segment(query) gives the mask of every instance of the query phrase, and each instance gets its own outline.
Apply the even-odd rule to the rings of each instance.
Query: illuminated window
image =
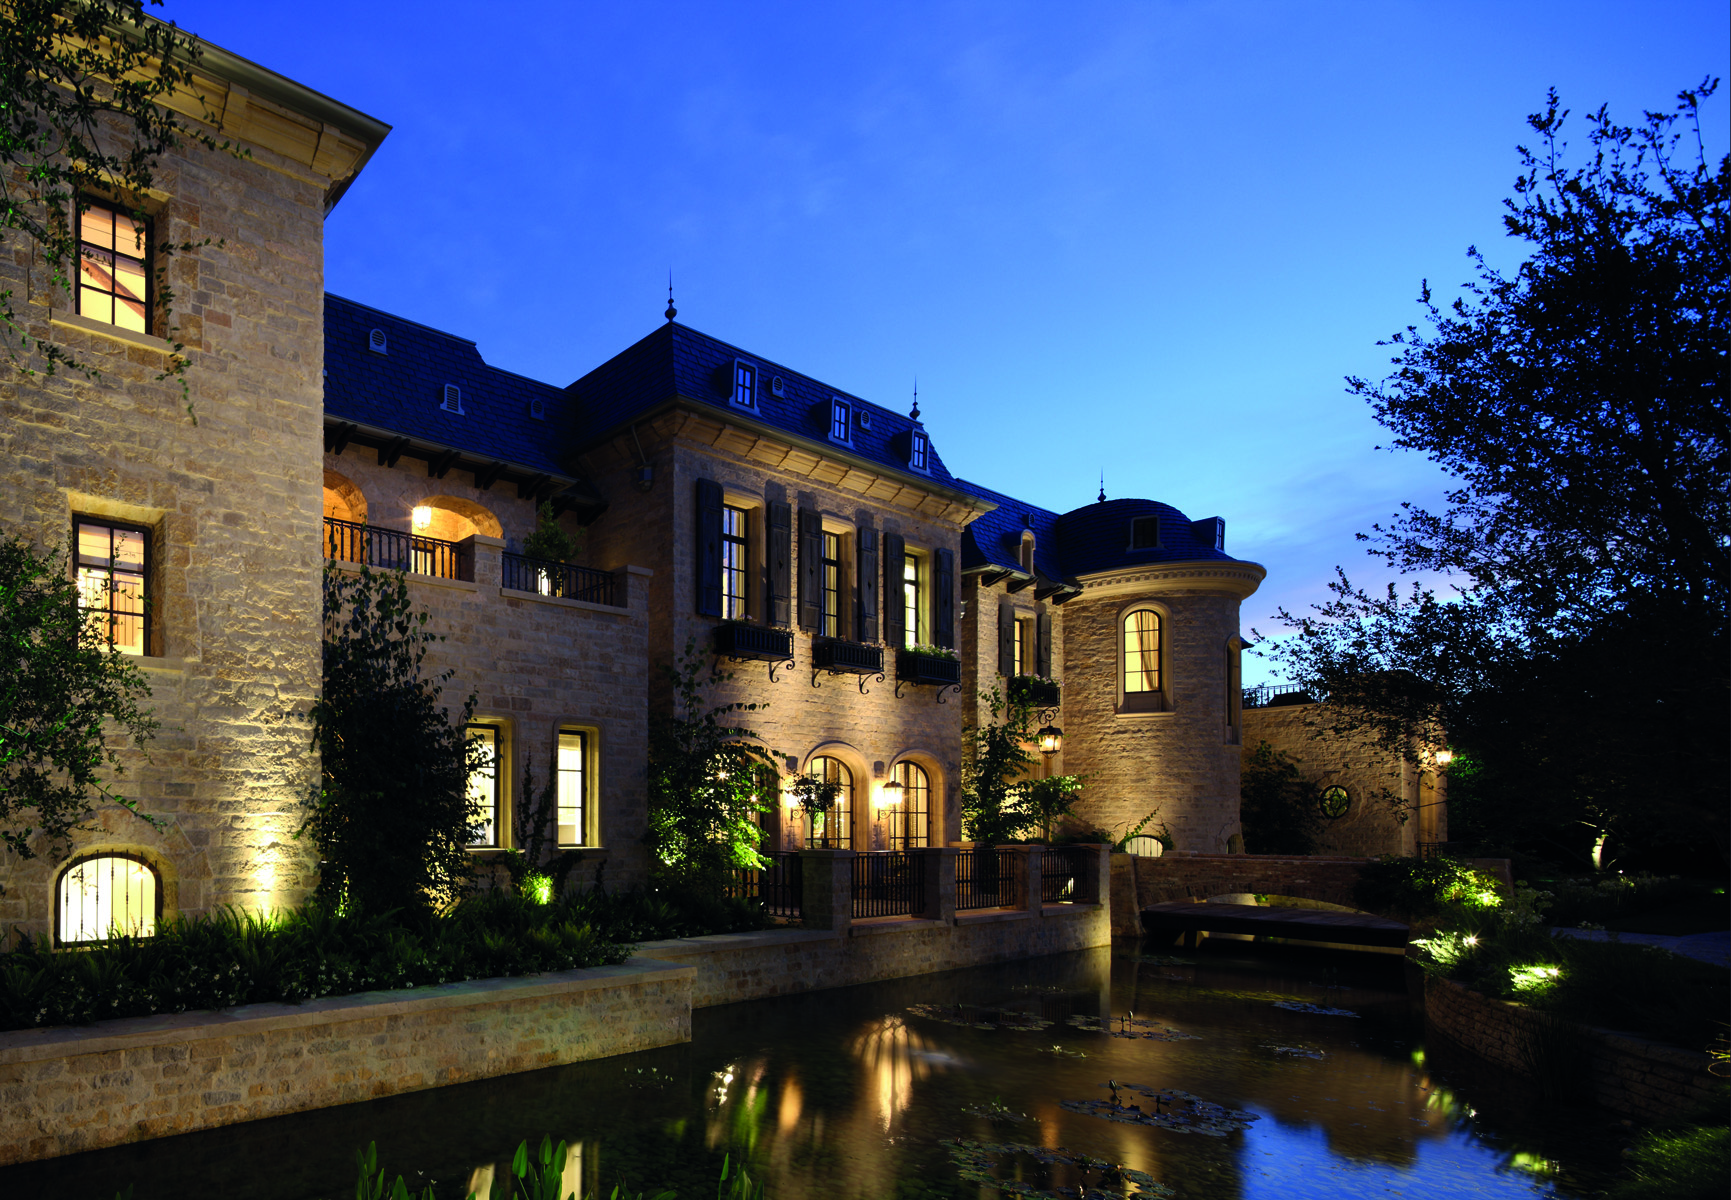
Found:
[[[929,777],[923,768],[911,762],[899,762],[891,770],[892,779],[902,784],[899,803],[888,806],[888,848],[892,851],[929,846]]]
[[[467,794],[472,806],[471,822],[480,827],[470,844],[477,847],[498,846],[497,834],[499,827],[499,762],[500,728],[492,725],[469,725],[467,731],[469,741],[481,743],[485,748],[484,761],[469,774]]]
[[[815,818],[807,817],[807,848],[851,849],[853,784],[851,772],[839,759],[819,755],[810,761],[808,772],[826,782],[841,784],[834,806]]]
[[[722,511],[722,577],[722,617],[728,619],[743,619],[747,614],[746,564],[747,560],[747,511],[740,508],[724,505]]]
[[[77,287],[77,313],[92,319],[135,332],[150,332],[150,226],[121,209],[101,201],[87,200],[88,208],[79,215],[79,275]]]
[[[851,406],[846,402],[832,397],[831,407],[830,440],[846,444],[851,441]]]
[[[821,560],[822,582],[822,611],[820,632],[825,636],[838,637],[842,635],[841,618],[842,564],[841,559],[841,535],[825,531],[822,535],[823,550]]]
[[[929,438],[923,431],[915,430],[911,436],[909,463],[911,469],[920,472],[929,472]]]
[[[903,619],[906,645],[910,648],[923,642],[921,580],[921,558],[914,554],[905,554],[903,569]]]
[[[558,736],[557,840],[561,846],[587,845],[586,795],[587,775],[587,734],[581,731],[561,730]]]
[[[753,365],[741,360],[734,360],[734,379],[732,395],[732,403],[747,408],[756,408],[756,370]]]
[[[1123,623],[1123,685],[1126,698],[1154,696],[1161,690],[1161,621],[1159,613],[1146,609],[1139,609],[1126,614]]]
[[[118,651],[139,656],[148,653],[148,619],[146,597],[148,530],[79,516],[75,521],[77,583],[81,608],[91,615],[87,629]]]
[[[153,937],[161,912],[160,879],[152,866],[131,855],[106,855],[81,859],[67,868],[57,883],[57,941],[61,944],[100,942],[117,936]]]

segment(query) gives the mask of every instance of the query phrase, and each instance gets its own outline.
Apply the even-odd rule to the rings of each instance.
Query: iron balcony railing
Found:
[[[510,553],[503,553],[501,586],[507,589],[535,593],[545,596],[578,600],[616,607],[620,606],[616,576],[609,572]]]
[[[1242,706],[1247,709],[1285,706],[1315,702],[1320,697],[1310,689],[1294,685],[1264,685],[1242,690]]]
[[[813,648],[814,666],[834,673],[879,674],[883,673],[883,647],[830,638],[817,641]]]
[[[960,685],[960,663],[958,659],[906,650],[900,650],[896,656],[896,676],[898,680],[919,684],[950,685]]]
[[[1044,848],[1041,859],[1041,897],[1044,904],[1071,903],[1098,903],[1098,880],[1093,852],[1074,847]]]
[[[326,550],[329,557],[335,560],[441,578],[468,581],[473,579],[472,565],[456,543],[385,528],[325,517]]]
[[[925,911],[925,855],[902,852],[860,854],[852,859],[852,916],[856,919],[872,917],[917,915]]]
[[[741,868],[733,871],[728,894],[735,898],[760,900],[769,915],[798,921],[802,913],[803,883],[802,860],[798,853],[775,853],[763,856],[769,860],[769,865],[761,870]]]
[[[1021,906],[1021,866],[1026,860],[1019,852],[990,847],[963,849],[956,857],[957,875],[956,910]]]

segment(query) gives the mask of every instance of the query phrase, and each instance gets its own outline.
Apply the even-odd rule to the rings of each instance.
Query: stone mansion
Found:
[[[0,532],[74,548],[79,577],[108,584],[119,650],[138,656],[162,727],[150,750],[116,782],[160,827],[113,807],[96,812],[68,860],[0,858],[0,926],[76,941],[123,909],[163,914],[293,905],[313,887],[316,854],[294,834],[317,772],[306,714],[321,685],[320,585],[327,558],[400,570],[446,640],[434,651],[450,705],[478,693],[473,734],[493,747],[495,768],[473,785],[489,816],[478,856],[511,844],[523,767],[559,777],[558,841],[621,886],[644,878],[647,721],[668,698],[657,680],[690,641],[733,675],[714,696],[768,706],[748,716],[785,776],[814,771],[843,784],[829,844],[870,852],[956,842],[963,725],[979,718],[981,689],[1026,689],[1064,735],[1047,768],[1088,777],[1079,816],[1087,828],[1125,828],[1155,809],[1181,851],[1237,848],[1241,746],[1239,609],[1265,571],[1229,551],[1225,522],[1146,499],[1103,500],[1057,514],[953,476],[918,412],[895,411],[679,323],[675,316],[564,387],[489,367],[474,343],[324,291],[323,220],[389,130],[382,123],[210,45],[197,69],[219,136],[251,151],[237,158],[187,144],[163,160],[142,247],[132,232],[133,197],[90,196],[77,296],[55,292],[27,247],[14,247],[0,268],[35,328],[102,366],[102,376],[9,377],[0,388]],[[169,332],[149,293],[151,243],[216,241],[172,260],[192,412],[165,368]],[[575,563],[543,562],[524,553],[543,503],[582,547]],[[785,807],[765,818],[769,844],[799,848],[814,832]]]

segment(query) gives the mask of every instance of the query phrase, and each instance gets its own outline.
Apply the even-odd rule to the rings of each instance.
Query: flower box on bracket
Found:
[[[1060,702],[1060,685],[1055,681],[1032,675],[1018,675],[1008,680],[1008,691],[1011,700],[1024,703],[1031,707],[1043,709],[1058,707]]]
[[[960,663],[958,659],[906,650],[897,652],[896,665],[896,679],[905,682],[945,686],[960,685]]]
[[[877,675],[883,672],[883,647],[830,638],[816,641],[813,647],[813,667],[835,673],[844,673]]]
[[[744,623],[725,623],[715,628],[715,646],[718,654],[733,659],[784,661],[793,658],[793,636],[791,630]]]

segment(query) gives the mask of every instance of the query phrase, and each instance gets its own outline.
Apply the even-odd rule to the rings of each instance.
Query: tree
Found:
[[[733,703],[710,707],[705,696],[707,684],[727,682],[732,674],[703,671],[703,658],[693,637],[674,666],[666,668],[674,699],[673,711],[651,718],[648,771],[648,830],[645,836],[656,872],[665,883],[718,895],[731,869],[763,867],[764,861],[756,849],[762,837],[757,815],[770,809],[763,796],[773,787],[774,768],[768,751],[756,742],[755,732],[732,723],[736,713],[758,711],[759,704]]]
[[[1242,772],[1240,814],[1247,853],[1303,856],[1314,854],[1321,823],[1314,789],[1302,777],[1295,762],[1263,740],[1252,752]]]
[[[1049,841],[1052,822],[1072,811],[1084,781],[1078,776],[1028,777],[1036,759],[1028,748],[1034,742],[1033,722],[1035,709],[1027,700],[1005,696],[995,687],[978,695],[990,712],[990,720],[965,727],[961,788],[961,811],[964,837],[988,845],[1011,841],[1037,829]]]
[[[194,38],[144,13],[145,0],[11,0],[0,9],[0,227],[29,240],[49,269],[52,289],[69,296],[75,287],[79,256],[78,219],[88,207],[88,194],[101,193],[121,202],[141,224],[148,215],[143,206],[160,158],[188,139],[216,152],[245,153],[185,123],[167,104],[198,103],[207,123],[215,121],[194,91],[193,67],[202,52]],[[33,334],[11,287],[0,291],[0,322],[7,336],[7,357],[20,374],[33,378],[32,351],[40,356],[42,374],[53,375],[63,365],[95,380],[101,372],[50,338]],[[172,254],[192,252],[211,241],[179,242],[159,237],[151,248],[156,310],[168,331],[173,353],[159,379],[177,378],[185,396],[188,360],[175,336],[169,266]]]
[[[314,744],[321,756],[322,782],[299,831],[312,837],[322,856],[320,895],[333,902],[354,904],[365,912],[420,911],[446,907],[460,897],[472,874],[469,847],[480,833],[482,814],[468,792],[470,776],[489,765],[487,747],[466,735],[477,697],[467,696],[455,720],[438,702],[451,670],[427,679],[423,673],[428,649],[444,638],[425,629],[429,614],[414,607],[403,575],[361,569],[357,576],[327,564],[324,577],[323,695],[310,709]]]
[[[104,776],[124,774],[121,747],[143,750],[159,724],[143,704],[150,696],[149,686],[135,659],[109,649],[95,611],[82,609],[66,555],[57,551],[38,552],[18,537],[0,539],[0,842],[24,859],[34,857],[31,841],[40,831],[58,858],[69,852],[71,833],[82,828],[95,802],[117,804],[140,816],[135,800],[117,793]],[[39,823],[17,827],[22,819]]]
[[[1299,634],[1279,655],[1305,685],[1328,695],[1341,733],[1363,733],[1425,768],[1423,729],[1442,729],[1456,750],[1449,798],[1454,829],[1557,860],[1603,865],[1612,838],[1634,851],[1690,843],[1726,851],[1727,602],[1731,597],[1731,437],[1726,408],[1726,346],[1731,343],[1726,215],[1731,158],[1709,164],[1700,133],[1699,106],[1718,86],[1710,79],[1637,127],[1617,126],[1603,107],[1586,118],[1590,157],[1572,166],[1562,136],[1568,115],[1552,92],[1545,110],[1529,117],[1539,149],[1525,149],[1503,224],[1531,252],[1515,273],[1503,274],[1469,248],[1476,277],[1446,310],[1421,288],[1427,331],[1411,326],[1392,338],[1394,372],[1382,381],[1347,380],[1394,434],[1393,447],[1425,453],[1459,481],[1441,514],[1406,505],[1391,524],[1360,536],[1396,568],[1451,576],[1457,594],[1445,598],[1420,585],[1371,596],[1339,576],[1332,600],[1307,617],[1282,616]]]

